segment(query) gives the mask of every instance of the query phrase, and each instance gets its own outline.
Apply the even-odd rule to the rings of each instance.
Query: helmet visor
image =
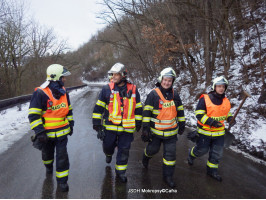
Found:
[[[61,76],[68,76],[72,74],[65,68],[63,68],[63,71]]]

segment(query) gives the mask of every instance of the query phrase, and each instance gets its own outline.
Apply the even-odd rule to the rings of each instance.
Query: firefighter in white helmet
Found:
[[[167,185],[173,188],[175,185],[173,178],[176,162],[176,150],[177,134],[182,135],[184,131],[185,127],[185,122],[184,111],[183,107],[182,102],[177,91],[173,89],[173,84],[176,78],[176,73],[170,66],[161,71],[158,81],[156,85],[157,87],[150,92],[147,97],[144,108],[143,113],[143,121],[142,139],[144,142],[148,142],[148,144],[144,150],[142,162],[144,167],[148,168],[149,161],[155,154],[159,152],[161,144],[163,143],[163,178]]]
[[[226,121],[230,123],[231,126],[235,125],[235,119],[234,121],[232,115],[230,112],[231,105],[229,100],[225,97],[225,93],[228,86],[228,80],[223,76],[215,78],[212,82],[212,91],[207,94],[201,95],[195,112],[197,120],[197,130],[199,137],[196,142],[196,146],[195,146],[189,150],[188,160],[188,164],[192,165],[195,158],[202,156],[208,152],[209,152],[209,157],[207,161],[207,174],[213,178],[218,181],[222,181],[222,177],[218,173],[218,166],[222,157],[223,151],[224,142],[225,128],[224,122]]]
[[[46,169],[46,174],[53,174],[54,153],[56,148],[56,177],[59,190],[65,192],[69,190],[68,183],[67,185],[69,170],[69,162],[67,150],[67,144],[68,140],[67,135],[72,135],[73,133],[74,122],[73,118],[72,109],[68,93],[64,87],[65,77],[71,74],[68,70],[61,65],[57,64],[52,64],[47,69],[47,76],[46,81],[40,87],[36,88],[32,96],[30,104],[28,116],[31,128],[35,132],[35,136],[32,137],[33,145],[36,148],[42,151],[42,159]]]
[[[129,155],[129,152],[134,132],[140,130],[142,121],[142,106],[138,90],[136,86],[127,80],[127,71],[124,65],[120,63],[115,63],[108,72],[109,77],[113,80],[108,84],[103,87],[93,111],[93,129],[98,132],[97,137],[103,141],[103,151],[106,156],[106,162],[110,164],[116,145],[117,147],[117,153],[115,169],[117,177],[123,182],[127,182],[126,172]]]

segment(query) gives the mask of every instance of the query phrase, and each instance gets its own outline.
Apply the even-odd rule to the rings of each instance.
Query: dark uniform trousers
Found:
[[[197,157],[203,156],[205,154],[209,151],[209,156],[207,166],[207,170],[211,172],[216,171],[217,171],[218,167],[218,165],[221,159],[223,154],[224,136],[225,135],[220,136],[216,136],[214,137],[208,136],[201,134],[199,134],[200,136],[198,141],[197,142],[195,147],[193,147],[190,154],[193,156],[193,154]]]
[[[163,144],[163,158],[167,161],[175,161],[176,159],[176,147],[177,137],[173,137],[169,139],[162,139],[158,137],[154,136],[152,137],[152,141],[149,142],[146,148],[144,153],[146,156],[151,158],[154,155],[159,152],[161,144],[162,142]],[[163,176],[173,176],[175,168],[175,164],[167,164],[163,163]]]
[[[67,145],[68,139],[69,138],[65,137],[61,139],[56,138],[54,139],[49,138],[48,142],[45,144],[42,150],[42,159],[44,163],[45,166],[49,168],[53,166],[54,158],[54,154],[56,149],[56,166],[57,182],[64,183],[66,183],[68,179],[68,172],[70,164],[69,165],[69,160],[67,150]],[[61,178],[60,175],[57,174],[67,171]]]
[[[109,156],[113,155],[116,145],[117,147],[116,165],[127,165],[129,156],[129,151],[131,146],[131,142],[134,140],[133,133],[123,132],[113,131],[105,130],[105,137],[103,141],[103,150],[106,155]],[[116,168],[116,173],[122,174],[126,172],[126,170],[117,170]]]

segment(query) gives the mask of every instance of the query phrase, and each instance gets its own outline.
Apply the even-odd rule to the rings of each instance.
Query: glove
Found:
[[[143,142],[147,142],[151,141],[152,137],[150,130],[151,129],[143,129],[142,133],[141,138]]]
[[[102,125],[93,125],[93,129],[97,132],[102,129]]]
[[[36,134],[32,136],[31,135],[31,140],[33,143],[33,147],[41,151],[42,151],[42,149],[44,145],[44,144],[45,143],[41,142],[40,141]]]
[[[216,127],[214,128],[219,128],[223,126],[223,124],[222,123],[215,120],[213,120],[213,123],[212,121],[211,126]]]
[[[227,120],[229,124],[230,127],[233,127],[236,123],[236,121],[232,119],[234,118],[231,116],[227,118],[229,119]]]
[[[103,129],[100,129],[97,134],[97,138],[101,140],[102,141],[103,141],[105,137],[105,133]]]
[[[193,142],[197,142],[199,138],[199,135],[197,131],[191,131],[193,132],[189,132],[187,135],[187,138]]]
[[[72,136],[73,132],[73,126],[70,126],[70,130],[69,135]]]
[[[136,130],[138,133],[141,128],[141,125],[136,125]]]
[[[46,135],[46,131],[42,131],[44,132],[41,132],[37,134],[36,135],[37,138],[35,138],[39,140],[39,142],[43,143],[47,143],[48,141],[48,136]]]
[[[180,124],[178,132],[179,135],[182,135],[184,132],[185,128],[185,124]]]

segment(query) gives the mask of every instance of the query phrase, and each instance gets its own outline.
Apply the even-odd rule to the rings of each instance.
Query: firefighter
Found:
[[[197,119],[197,131],[199,135],[199,139],[197,141],[195,146],[189,150],[188,161],[188,165],[193,165],[193,160],[197,157],[203,156],[205,154],[209,151],[209,157],[207,163],[207,174],[213,178],[218,181],[222,181],[222,177],[217,173],[219,163],[222,157],[223,152],[224,140],[225,128],[224,121],[226,120],[231,126],[235,125],[235,119],[234,121],[232,115],[230,112],[231,105],[229,100],[225,96],[225,92],[228,86],[228,81],[222,76],[215,78],[212,82],[212,91],[206,94],[201,95],[198,104],[196,108],[195,114]]]
[[[164,145],[163,150],[163,178],[167,185],[171,187],[175,187],[175,183],[173,179],[176,161],[176,150],[177,134],[182,135],[184,131],[185,127],[185,123],[184,110],[181,100],[177,91],[173,89],[173,84],[176,78],[176,73],[172,68],[168,67],[161,71],[158,81],[156,85],[157,87],[150,92],[147,97],[144,108],[143,113],[143,121],[142,139],[144,142],[148,142],[148,144],[144,150],[142,161],[143,166],[148,169],[149,160],[160,150],[161,142]]]
[[[142,105],[140,101],[140,96],[136,86],[127,80],[127,71],[124,65],[120,63],[117,63],[112,66],[108,74],[112,74],[112,81],[103,87],[93,111],[93,129],[98,132],[97,137],[103,141],[103,151],[106,156],[106,163],[110,163],[116,146],[117,146],[117,151],[115,171],[119,181],[127,182],[126,172],[130,147],[133,140],[133,133],[140,130],[142,121]]]
[[[67,149],[68,135],[72,135],[74,124],[71,106],[69,96],[64,87],[64,83],[66,80],[65,76],[69,76],[71,73],[61,65],[57,64],[52,64],[47,69],[47,80],[40,87],[36,88],[32,96],[30,104],[28,116],[31,128],[35,132],[35,136],[32,138],[34,147],[42,151],[42,159],[45,166],[47,175],[53,173],[54,154],[56,149],[56,177],[58,185],[58,189],[63,192],[67,192],[69,189],[68,183],[67,185],[69,170],[69,161]]]

